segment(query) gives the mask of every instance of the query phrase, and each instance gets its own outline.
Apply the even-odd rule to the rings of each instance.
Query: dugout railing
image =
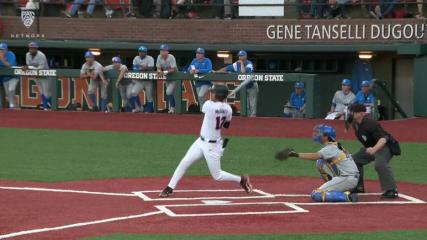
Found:
[[[234,83],[231,85],[236,86],[241,83],[244,79],[251,78],[255,79],[259,84],[260,89],[258,99],[258,111],[260,115],[275,116],[281,116],[283,112],[283,107],[287,102],[283,100],[288,98],[295,82],[300,81],[304,82],[306,90],[306,117],[309,118],[321,117],[323,113],[317,112],[321,92],[314,92],[315,87],[320,84],[316,74],[261,73],[247,74],[223,73],[210,73],[206,75],[197,77],[188,73],[178,72],[169,74],[166,79],[158,79],[156,72],[147,72],[143,73],[130,71],[125,77],[131,79],[151,80],[155,81],[162,80],[173,80],[181,82],[177,86],[175,94],[176,99],[182,99],[183,89],[182,82],[199,80],[227,82]],[[0,76],[5,75],[13,75],[19,77],[21,81],[27,81],[32,80],[38,77],[51,78],[53,86],[52,89],[52,110],[58,110],[58,98],[59,94],[62,90],[59,78],[72,78],[78,81],[89,81],[80,77],[80,70],[76,69],[27,70],[26,72],[19,68],[14,69],[0,69]],[[109,90],[109,100],[113,105],[113,111],[116,112],[120,111],[121,101],[118,89],[114,86],[117,78],[117,72],[113,70],[105,73],[105,76],[110,79]],[[240,115],[247,116],[247,98],[245,86],[238,92],[237,96],[240,100]],[[182,113],[186,112],[181,101],[176,101],[176,113]],[[154,106],[157,106],[157,87],[162,87],[164,86],[156,83],[154,86]],[[16,93],[22,93],[17,89]]]

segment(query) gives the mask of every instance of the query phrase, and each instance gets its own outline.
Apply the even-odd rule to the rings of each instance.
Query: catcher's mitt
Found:
[[[276,153],[275,158],[279,160],[285,160],[290,157],[299,157],[299,155],[294,149],[290,148],[286,148]]]

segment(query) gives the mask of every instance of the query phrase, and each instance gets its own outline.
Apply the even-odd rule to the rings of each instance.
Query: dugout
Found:
[[[293,87],[293,82],[299,79],[307,83],[307,96],[312,96],[312,109],[307,112],[307,117],[324,117],[329,108],[333,93],[340,88],[340,81],[344,78],[352,78],[353,63],[359,59],[358,53],[363,50],[372,51],[373,57],[370,61],[372,65],[374,78],[385,83],[386,89],[402,108],[408,116],[422,116],[427,115],[426,108],[423,107],[427,101],[422,89],[426,89],[425,75],[427,59],[425,55],[427,49],[424,44],[355,44],[351,45],[327,44],[282,45],[272,44],[268,45],[248,44],[193,44],[170,44],[182,71],[194,56],[194,49],[201,45],[207,49],[207,56],[213,60],[215,70],[236,59],[235,56],[228,60],[217,58],[217,52],[226,49],[230,51],[231,55],[240,49],[246,49],[249,53],[249,59],[253,61],[257,72],[266,74],[271,73],[283,73],[292,78],[282,83],[268,82],[260,83],[258,110],[259,116],[281,116],[285,104]],[[49,56],[60,56],[69,65],[61,64],[57,66],[61,69],[78,69],[84,61],[82,56],[89,46],[101,49],[102,53],[98,60],[105,65],[109,63],[112,56],[120,55],[128,66],[136,53],[135,49],[142,43],[97,41],[85,41],[71,40],[67,41],[55,40],[40,40],[41,50]],[[402,117],[384,91],[378,88],[376,94],[385,108],[389,119]],[[6,40],[10,47],[18,56],[18,62],[22,63],[26,48],[27,40]],[[149,54],[157,56],[158,43],[144,43],[150,50]],[[312,82],[313,89],[309,89],[307,82]],[[183,108],[188,107],[188,102],[184,101]]]

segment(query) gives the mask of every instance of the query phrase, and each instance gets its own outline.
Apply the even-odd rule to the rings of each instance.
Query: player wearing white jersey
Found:
[[[161,192],[160,197],[167,197],[172,194],[174,189],[189,167],[203,157],[205,158],[210,172],[214,180],[219,181],[231,181],[239,183],[244,190],[248,193],[252,193],[252,187],[247,176],[238,176],[221,170],[221,160],[225,147],[224,142],[221,137],[221,128],[229,128],[232,117],[232,110],[230,106],[224,102],[228,94],[228,88],[223,85],[216,85],[214,88],[214,100],[209,100],[204,103],[202,110],[204,117],[201,129],[200,136],[191,146],[184,157],[179,164],[174,173],[167,187]]]
[[[24,70],[29,69],[41,69],[45,70],[49,69],[48,62],[46,57],[44,53],[39,50],[39,46],[36,42],[32,42],[28,44],[29,50],[26,55],[26,65],[24,66]],[[38,77],[35,79],[38,86],[39,92],[41,94],[42,102],[42,106],[44,110],[48,110],[52,104],[51,98],[52,88],[52,79],[48,77]]]

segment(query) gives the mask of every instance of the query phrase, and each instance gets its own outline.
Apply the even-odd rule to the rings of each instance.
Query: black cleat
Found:
[[[159,194],[159,197],[165,198],[173,194],[173,189],[168,186]]]
[[[245,175],[246,176],[241,176],[241,179],[240,184],[242,188],[246,191],[247,194],[252,193],[253,189],[252,185],[250,183],[249,177]]]
[[[398,193],[397,189],[390,189],[392,190],[388,190],[384,192],[381,196],[381,198],[385,198],[390,199],[398,198]]]
[[[350,202],[358,202],[358,197],[357,193],[351,192],[353,193],[349,193],[348,198]]]

